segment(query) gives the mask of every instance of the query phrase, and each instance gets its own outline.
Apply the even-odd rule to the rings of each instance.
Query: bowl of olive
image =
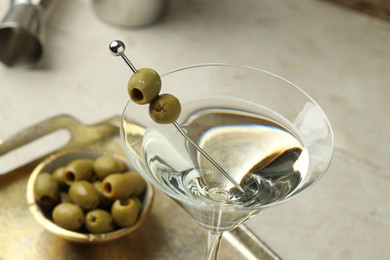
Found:
[[[145,182],[142,178],[122,157],[95,151],[76,151],[72,150],[53,154],[45,159],[35,167],[30,176],[27,186],[27,202],[31,213],[38,222],[49,231],[60,237],[74,242],[89,243],[110,241],[124,236],[138,229],[144,222],[150,213],[154,197],[154,189],[149,183]]]

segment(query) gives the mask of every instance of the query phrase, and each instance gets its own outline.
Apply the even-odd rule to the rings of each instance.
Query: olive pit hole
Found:
[[[120,202],[119,202],[121,206],[126,206],[130,204],[129,200],[120,200]]]
[[[75,174],[71,171],[67,171],[65,174],[65,179],[69,182],[74,182],[76,178]]]
[[[144,99],[144,95],[143,95],[142,91],[138,90],[140,89],[135,88],[130,91],[130,95],[134,102],[135,101],[140,101]]]
[[[110,183],[104,183],[103,187],[103,191],[106,193],[110,194],[112,191],[112,187]]]

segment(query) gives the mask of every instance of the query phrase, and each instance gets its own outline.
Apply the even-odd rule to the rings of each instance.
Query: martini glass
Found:
[[[146,106],[137,105],[129,101],[123,113],[121,135],[129,160],[145,179],[172,198],[188,212],[198,224],[208,230],[207,259],[217,259],[223,232],[231,230],[263,210],[291,199],[317,182],[327,169],[330,163],[334,146],[333,134],[329,123],[323,111],[313,99],[298,87],[286,80],[269,72],[249,67],[220,64],[204,64],[177,69],[162,76],[162,92],[174,94],[181,101],[182,111],[177,121],[183,132],[172,124],[160,125],[151,120]],[[239,189],[188,140],[192,140],[216,162],[243,190]]]

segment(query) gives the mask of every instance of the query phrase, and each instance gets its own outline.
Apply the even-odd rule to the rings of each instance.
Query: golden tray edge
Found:
[[[205,256],[207,236],[207,232],[201,228],[186,212],[167,196],[156,189],[155,199],[151,214],[144,224],[139,229],[125,237],[99,245],[93,245],[77,244],[54,235],[37,223],[29,212],[26,197],[26,188],[29,175],[36,165],[49,155],[45,155],[6,173],[0,173],[0,221],[2,228],[0,235],[0,259],[85,259],[147,259],[199,259]],[[26,145],[59,129],[67,129],[71,135],[69,142],[55,152],[67,149],[97,149],[125,156],[119,136],[120,116],[115,116],[94,125],[85,125],[69,115],[59,115],[40,122],[20,132],[0,143],[0,157],[18,148]],[[249,230],[244,224],[234,230],[224,234],[221,250],[220,259],[281,259],[272,250]]]

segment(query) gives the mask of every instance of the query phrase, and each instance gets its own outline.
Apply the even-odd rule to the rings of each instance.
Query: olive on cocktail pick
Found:
[[[130,78],[128,84],[128,92],[132,101],[138,104],[145,104],[150,103],[149,108],[149,113],[151,117],[156,123],[163,124],[167,124],[174,123],[180,115],[181,109],[180,101],[172,94],[167,94],[159,95],[161,88],[161,79],[158,73],[152,69],[148,68],[144,68],[137,70],[135,67],[124,54],[125,46],[123,42],[118,40],[110,42],[109,49],[114,56],[121,56],[134,73]]]
[[[181,108],[180,101],[174,96],[170,94],[156,95],[157,91],[156,91],[150,87],[157,83],[156,79],[150,81],[150,78],[144,76],[146,75],[142,73],[137,75],[142,79],[143,76],[149,83],[140,88],[128,86],[129,94],[133,101],[139,104],[144,104],[149,103],[149,114],[154,121],[159,124],[168,124],[172,123],[189,143],[195,147],[201,154],[221,172],[224,176],[242,192],[245,192],[236,181],[220,166],[200,147],[188,137],[183,129],[176,121],[180,117]],[[123,41],[115,40],[110,43],[109,48],[111,52],[115,56],[121,56],[133,72],[137,74],[138,71],[124,53],[125,47]],[[147,98],[144,97],[146,94]],[[130,84],[131,79],[129,81]]]
[[[162,94],[157,97],[150,103],[149,108],[149,114],[154,121],[161,124],[170,124],[176,121],[180,115],[181,109],[181,105],[179,100],[174,96],[170,94]]]
[[[131,76],[128,82],[128,91],[129,95],[133,102],[140,104],[148,104],[158,96],[160,92],[161,88],[161,79],[158,73],[152,69],[148,68],[142,68],[135,73]]]

